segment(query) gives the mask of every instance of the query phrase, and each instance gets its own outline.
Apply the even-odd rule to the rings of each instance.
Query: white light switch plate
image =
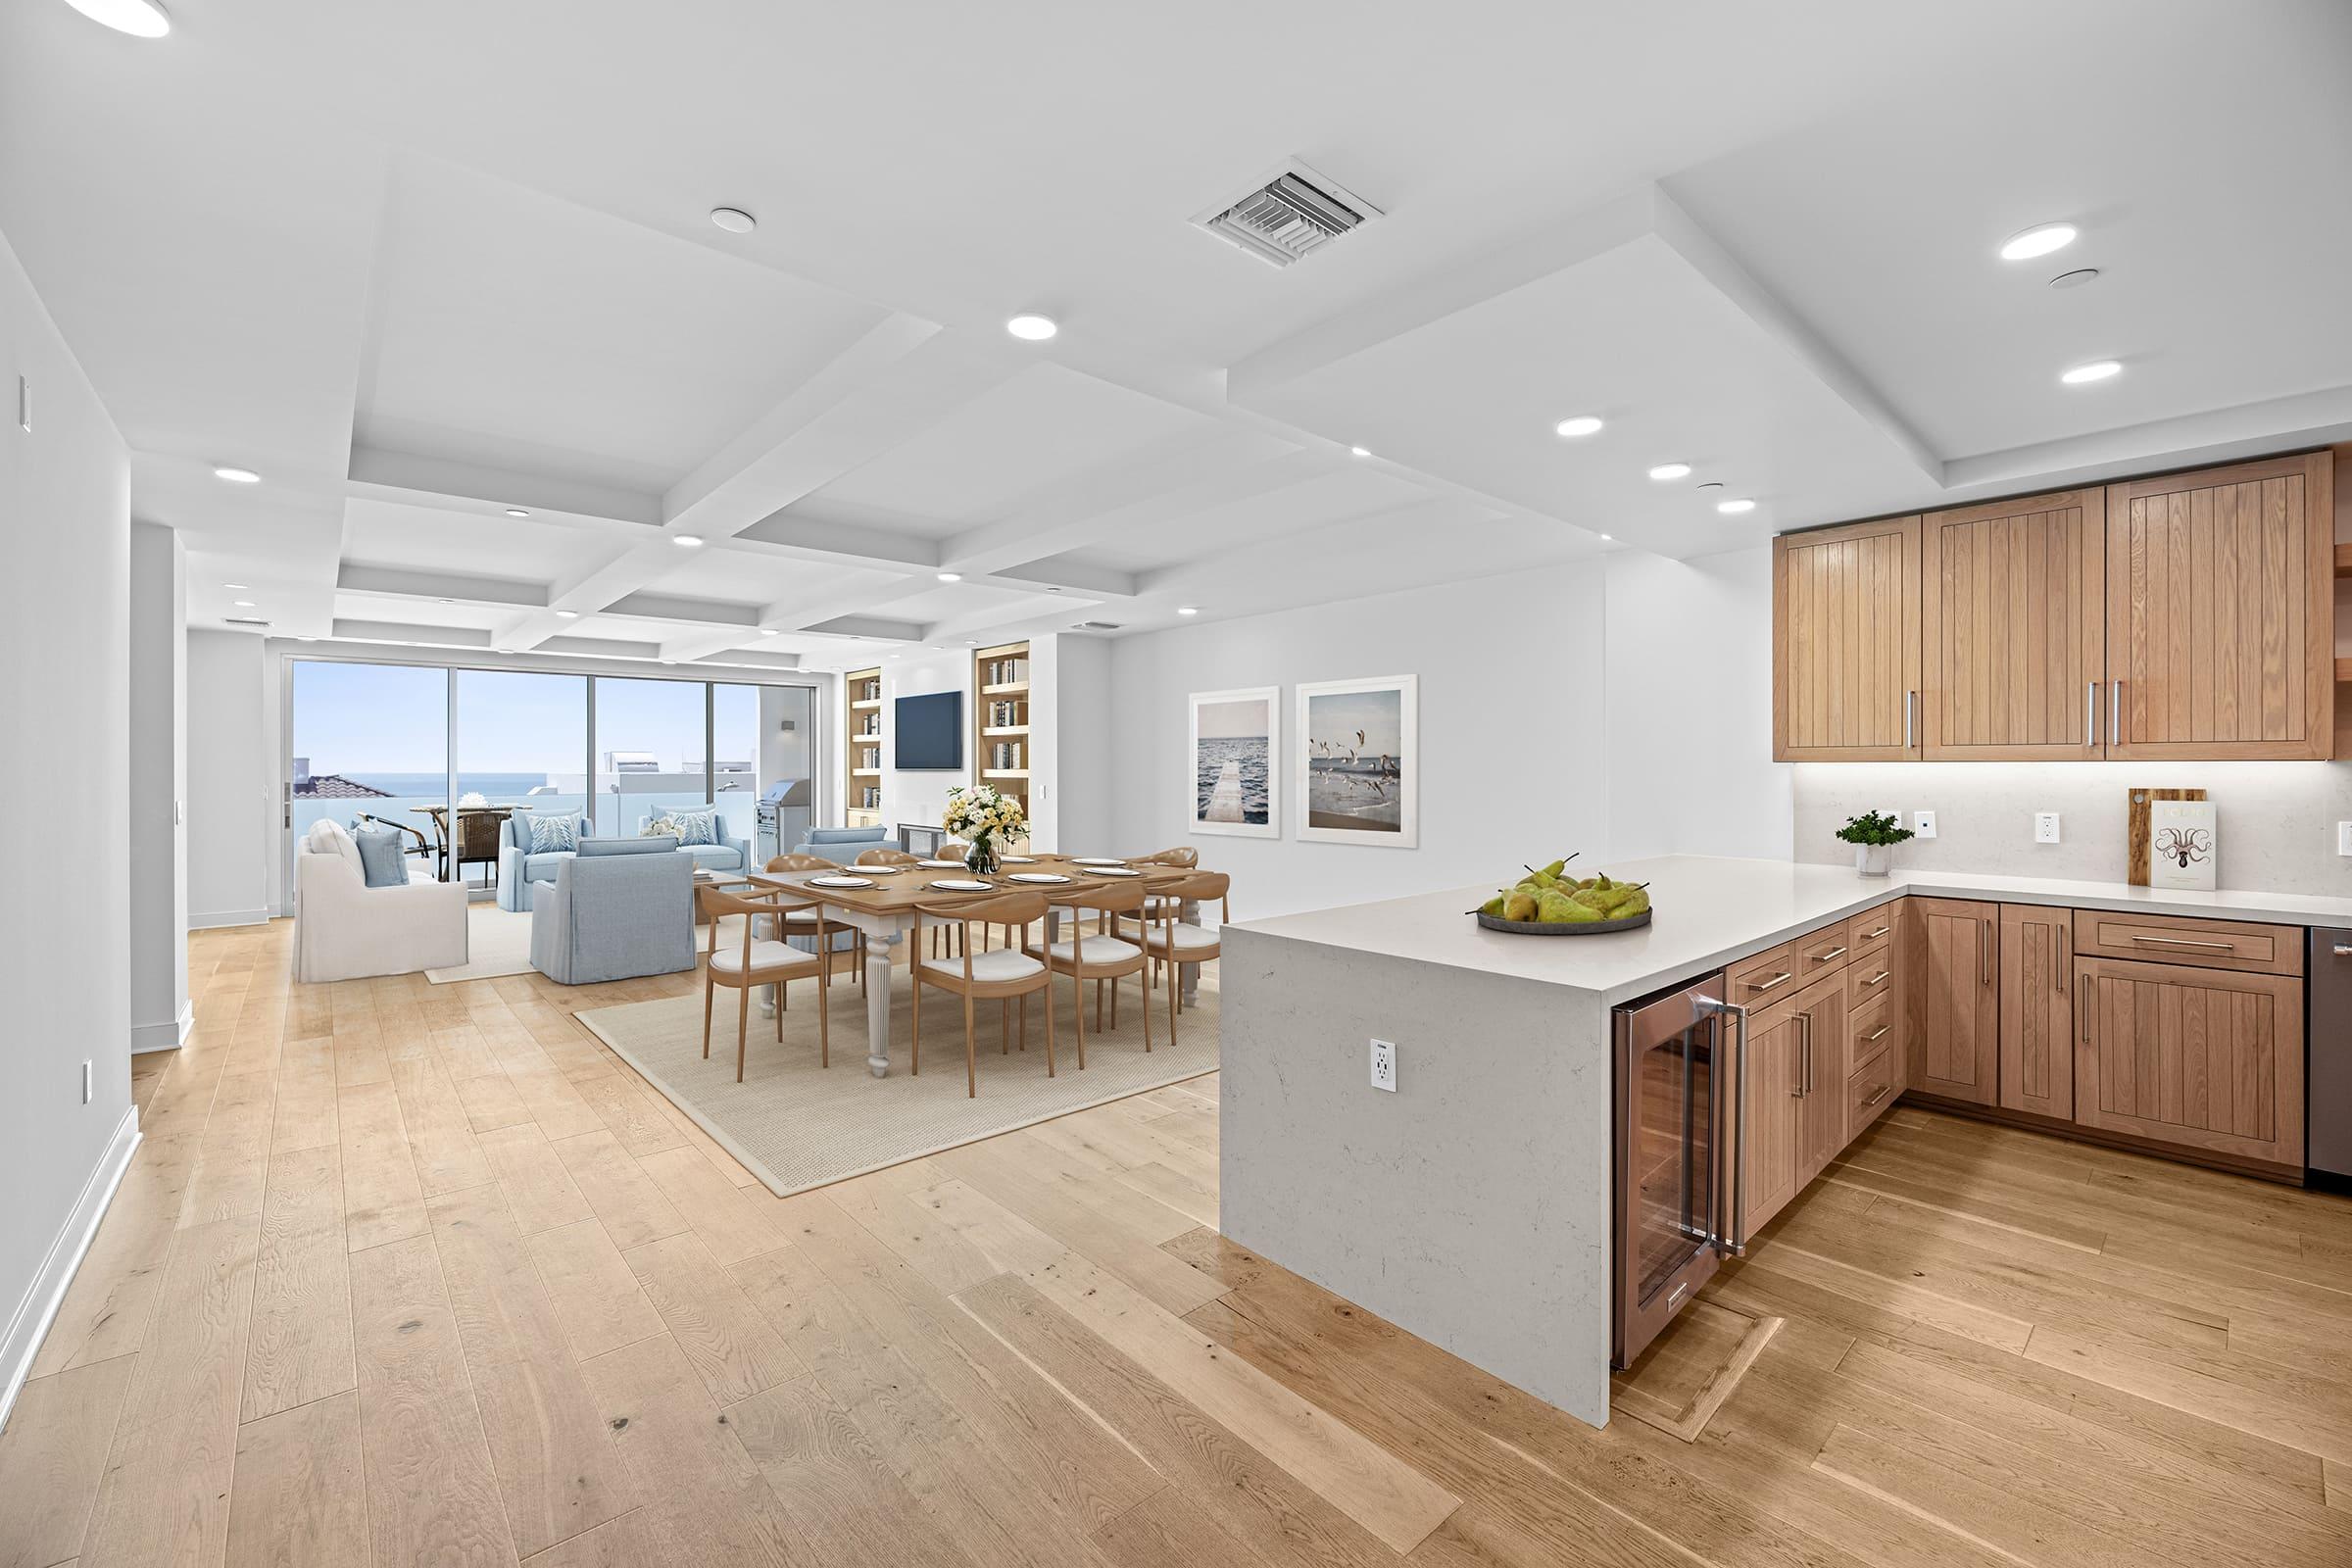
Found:
[[[1929,808],[1914,812],[1914,835],[1921,840],[1934,840],[1936,836],[1936,813]]]
[[[2061,843],[2061,814],[2054,811],[2039,811],[2034,814],[2034,841],[2038,844],[2053,845]]]
[[[2343,821],[2336,823],[2337,855],[2352,857],[2352,821]]]
[[[1369,1043],[1369,1074],[1372,1087],[1394,1093],[1396,1088],[1396,1047],[1394,1043],[1373,1038]]]

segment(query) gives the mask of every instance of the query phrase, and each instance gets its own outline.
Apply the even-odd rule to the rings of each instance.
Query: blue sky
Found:
[[[309,758],[313,771],[350,774],[436,772],[446,767],[448,674],[442,669],[394,665],[299,662],[295,665],[292,756]],[[586,745],[585,676],[506,671],[460,670],[458,674],[459,715],[458,766],[467,772],[577,774]],[[688,763],[699,770],[704,756],[704,696],[699,682],[604,678],[597,682],[597,750],[650,752],[667,771]],[[751,686],[721,684],[716,693],[716,744],[722,760],[756,760],[758,744],[757,690]]]

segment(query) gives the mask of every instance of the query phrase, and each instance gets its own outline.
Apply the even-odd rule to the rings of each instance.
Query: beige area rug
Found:
[[[532,917],[528,911],[507,911],[490,901],[471,905],[468,909],[468,962],[464,965],[424,970],[428,982],[442,984],[498,977],[530,971],[529,957]]]
[[[1087,1007],[1087,1067],[1077,1068],[1069,981],[1056,983],[1056,1077],[1047,1077],[1043,1008],[1032,996],[1027,1049],[1001,1054],[998,1003],[976,1004],[979,1097],[967,1098],[960,998],[925,987],[922,1072],[910,1073],[910,980],[902,970],[893,991],[892,1073],[877,1081],[865,1065],[864,998],[853,981],[832,986],[832,1066],[820,1070],[813,985],[796,982],[780,1047],[754,999],[745,1083],[735,1083],[736,998],[723,988],[717,992],[710,1059],[702,1057],[703,1001],[700,994],[579,1012],[576,1017],[780,1197],[791,1195],[1213,1071],[1218,1068],[1218,1004],[1213,984],[1202,984],[1199,1004],[1181,1014],[1177,1045],[1167,1039],[1166,992],[1153,992],[1153,1052],[1145,1054],[1133,980],[1123,984],[1118,1028],[1095,1031],[1091,988]]]

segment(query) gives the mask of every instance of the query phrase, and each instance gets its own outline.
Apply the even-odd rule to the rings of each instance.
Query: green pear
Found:
[[[1565,859],[1556,858],[1542,869],[1542,874],[1557,879],[1562,875],[1566,863]]]
[[[1631,919],[1648,911],[1651,906],[1646,890],[1636,888],[1627,899],[1613,907],[1608,917],[1612,919]]]
[[[1499,893],[1480,906],[1480,912],[1491,917],[1501,917],[1507,895]]]
[[[1534,918],[1538,907],[1538,901],[1535,895],[1515,889],[1505,898],[1502,913],[1503,918],[1515,921],[1526,921]]]
[[[1597,913],[1568,895],[1555,891],[1546,893],[1539,902],[1539,919],[1546,923],[1588,923],[1599,918]]]

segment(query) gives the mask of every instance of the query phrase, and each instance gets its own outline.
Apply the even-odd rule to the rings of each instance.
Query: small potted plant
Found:
[[[1861,876],[1882,877],[1889,875],[1889,851],[1892,846],[1914,837],[1912,830],[1900,826],[1896,816],[1878,812],[1866,812],[1850,818],[1835,835],[1839,839],[1854,845],[1857,871]]]

